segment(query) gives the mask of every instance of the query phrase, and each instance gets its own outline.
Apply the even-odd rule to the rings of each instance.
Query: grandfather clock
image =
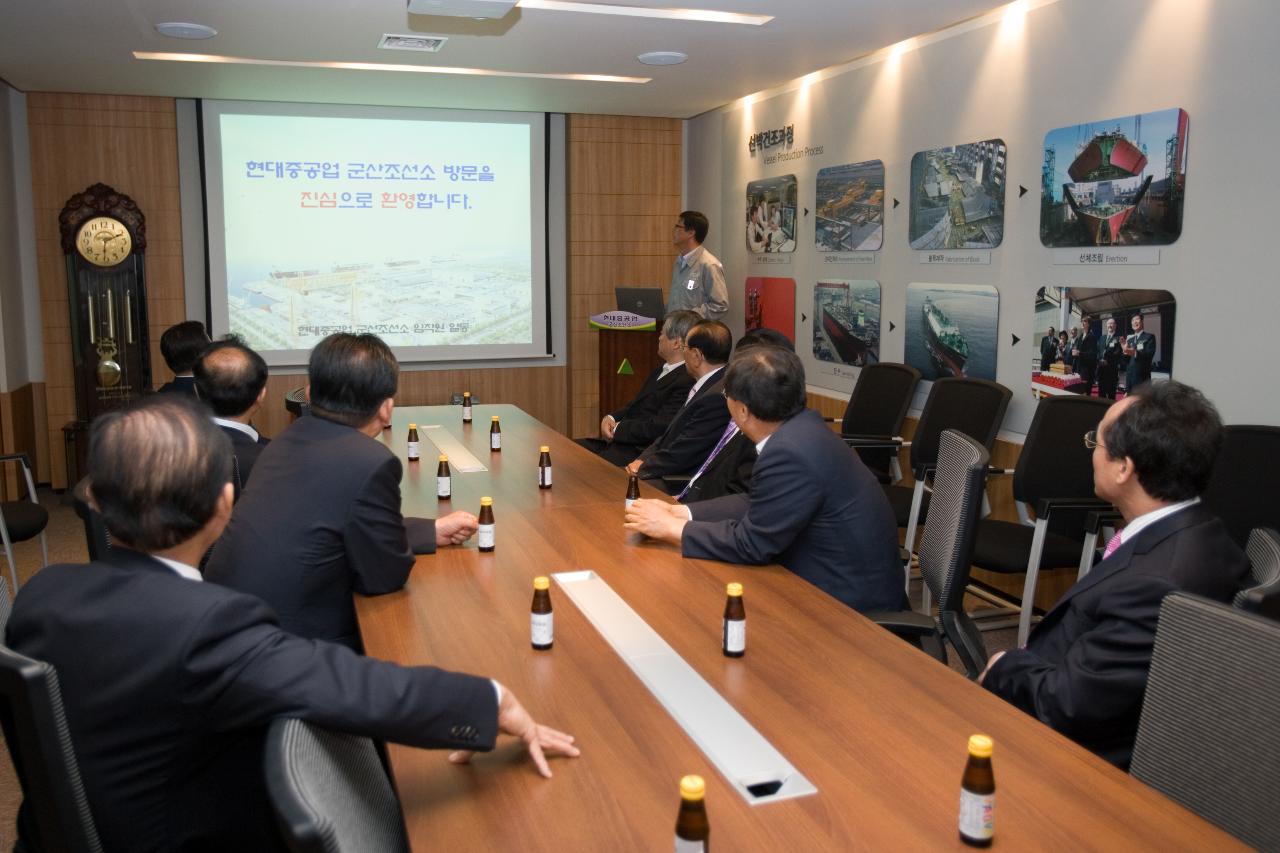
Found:
[[[73,367],[77,420],[63,428],[67,445],[69,486],[85,469],[88,425],[97,415],[126,405],[152,388],[145,287],[144,256],[146,245],[145,217],[131,198],[100,182],[69,198],[59,216],[61,243],[66,262]]]

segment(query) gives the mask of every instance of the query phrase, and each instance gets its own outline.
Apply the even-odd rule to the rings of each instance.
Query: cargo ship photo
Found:
[[[859,336],[859,330],[866,330],[865,315],[858,317],[847,307],[839,305],[827,305],[822,308],[823,326],[829,340],[843,362],[852,365],[865,365],[868,348],[868,342]]]
[[[931,357],[940,373],[963,377],[969,354],[969,345],[960,330],[941,309],[926,295],[922,307],[924,326],[924,338]]]

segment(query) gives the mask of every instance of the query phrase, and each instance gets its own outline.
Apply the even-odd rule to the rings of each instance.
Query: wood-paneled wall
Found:
[[[43,424],[37,422],[36,395],[43,396],[43,383],[29,383],[6,393],[0,393],[0,453],[8,454],[25,452],[35,465],[39,457],[36,430],[43,430]],[[0,479],[0,494],[6,501],[25,495],[25,487],[20,482],[20,469],[15,463],[5,463],[3,475]]]
[[[185,318],[175,106],[173,98],[33,93],[28,96],[28,117],[40,295],[44,345],[46,418],[41,426],[46,432],[48,451],[40,460],[40,479],[60,488],[67,486],[62,426],[76,417],[72,368],[65,263],[58,232],[58,216],[68,197],[100,181],[133,198],[147,218],[146,278],[154,380],[160,385],[171,377],[157,349],[160,332]]]
[[[589,316],[616,307],[614,287],[624,285],[668,287],[674,255],[670,230],[681,209],[681,121],[674,119],[588,115],[569,115],[567,120],[569,349],[571,372],[571,437],[595,436],[599,429],[598,392],[599,365],[597,334],[588,328]]]

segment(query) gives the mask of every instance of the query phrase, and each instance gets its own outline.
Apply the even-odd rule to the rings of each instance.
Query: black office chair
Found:
[[[1276,773],[1280,763],[1280,727],[1275,726],[1275,710],[1280,700],[1280,623],[1182,592],[1166,595],[1161,607],[1152,660],[1131,765],[1131,774],[1258,850],[1280,850],[1280,811],[1276,807]]]
[[[1280,533],[1273,529],[1259,528],[1251,532],[1246,549],[1251,566],[1253,584],[1237,593],[1232,603],[1235,607],[1280,621]]]
[[[972,560],[974,567],[1004,574],[1025,574],[1018,624],[1017,646],[1024,645],[1030,628],[1039,570],[1078,566],[1084,537],[1084,516],[1087,511],[1110,509],[1110,504],[1094,497],[1092,451],[1084,445],[1084,434],[1097,428],[1112,401],[1102,398],[1072,395],[1047,397],[1039,402],[1015,468],[999,472],[1013,474],[1013,495],[1017,505],[1020,522],[983,519],[978,525]],[[988,616],[1011,612],[1005,608],[982,613]],[[1028,507],[1035,511],[1035,521],[1030,518]]]
[[[27,489],[27,500],[0,501],[0,534],[9,568],[15,596],[19,586],[16,571],[16,563],[11,543],[29,540],[38,535],[40,539],[42,555],[42,566],[48,566],[47,540],[44,532],[49,522],[49,513],[38,501],[29,459],[25,453],[0,454],[0,462],[18,462],[23,473]]]
[[[385,851],[389,853],[407,852],[408,846],[397,799],[372,743],[369,738],[323,730],[298,719],[280,718],[273,721],[266,738],[265,767],[268,792],[286,844],[293,853],[352,853],[356,851]]]
[[[1226,525],[1232,537],[1241,548],[1245,548],[1251,531],[1256,528],[1280,529],[1280,503],[1275,499],[1274,491],[1280,479],[1280,426],[1232,425],[1225,427],[1223,444],[1216,460],[1209,484],[1201,499]]]
[[[963,599],[969,576],[970,556],[975,529],[981,512],[989,454],[978,442],[956,430],[944,430],[940,436],[930,515],[921,539],[919,561],[923,581],[938,599],[940,613],[936,619],[930,614],[909,610],[898,613],[867,613],[869,618],[903,638],[916,643],[942,662],[946,662],[945,641],[954,647],[971,679],[976,678],[985,666],[987,656],[984,642],[974,622],[963,609]]]
[[[900,433],[921,373],[911,365],[882,362],[863,366],[842,417],[829,420],[840,425],[842,435],[856,450],[863,462],[885,483],[894,482],[902,478],[897,463],[897,449],[903,442]],[[892,447],[858,447],[858,443],[877,439]]]
[[[56,673],[51,665],[23,656],[4,646],[0,646],[0,715],[6,743],[24,795],[24,801],[19,814],[19,825],[30,850],[71,851],[75,853],[100,853],[102,847],[86,797],[66,722]]]
[[[990,452],[1012,394],[1008,388],[992,381],[962,377],[934,380],[911,441],[905,443],[870,440],[846,440],[855,449],[908,447],[910,463],[915,482],[912,488],[891,484],[884,487],[899,526],[906,528],[905,548],[914,551],[917,526],[926,521],[929,501],[927,484],[937,461],[939,437],[944,429],[955,429],[969,436]],[[910,569],[908,564],[904,569],[906,577],[903,588],[909,585]],[[929,612],[930,606],[926,599],[921,612]],[[923,595],[930,595],[926,584]]]
[[[110,552],[112,545],[110,535],[101,516],[89,503],[89,477],[83,477],[72,489],[72,498],[74,511],[81,520],[84,528],[89,559],[93,561],[103,559]]]

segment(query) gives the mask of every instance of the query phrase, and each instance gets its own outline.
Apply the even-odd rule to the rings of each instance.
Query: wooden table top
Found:
[[[409,664],[431,664],[493,677],[510,687],[538,720],[576,735],[583,756],[552,761],[553,780],[539,778],[518,742],[501,737],[498,748],[465,767],[448,764],[445,753],[388,745],[392,769],[414,849],[670,850],[682,774],[704,775],[713,842],[721,850],[958,848],[957,810],[968,735],[979,731],[995,738],[996,846],[1008,849],[1232,848],[1234,839],[900,640],[779,566],[749,567],[682,558],[675,547],[630,535],[621,527],[626,474],[511,406],[476,406],[474,425],[464,429],[458,407],[398,409],[387,442],[402,455],[408,421],[443,424],[491,468],[489,472],[454,475],[453,500],[436,510],[433,462],[408,467],[403,488],[406,514],[442,514],[458,507],[477,512],[481,494],[494,497],[496,551],[482,555],[473,542],[420,558],[404,591],[356,601],[367,653]],[[556,614],[554,648],[541,653],[530,648],[528,616],[534,576],[581,569],[594,570],[819,790],[818,795],[752,806],[742,799],[556,584],[550,589]],[[727,581],[743,582],[748,625],[746,657],[730,660],[721,654],[721,618]],[[555,486],[539,492],[536,471],[540,444],[551,446]],[[486,434],[491,414],[500,414],[504,440],[501,454],[489,454]]]

